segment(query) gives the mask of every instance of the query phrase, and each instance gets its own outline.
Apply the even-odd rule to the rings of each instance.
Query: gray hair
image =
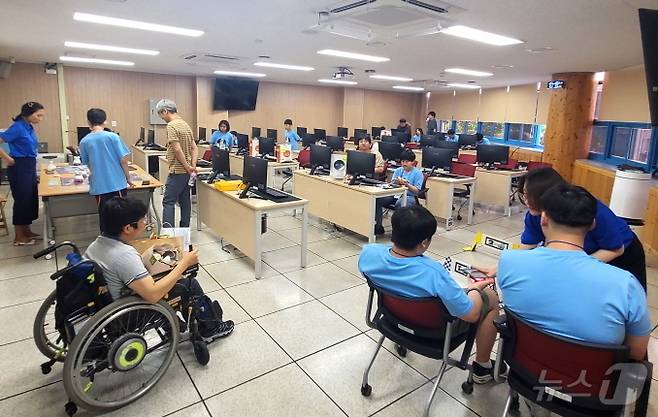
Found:
[[[161,99],[156,105],[156,113],[160,113],[165,110],[170,113],[177,113],[177,108],[176,104],[173,100],[167,99]]]

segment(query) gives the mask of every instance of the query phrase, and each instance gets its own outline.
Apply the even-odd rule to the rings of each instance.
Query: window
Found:
[[[446,132],[451,128],[452,120],[439,120],[438,123],[438,128],[439,132]]]
[[[474,121],[457,121],[456,126],[456,132],[454,133],[461,134],[473,134],[477,133],[478,125],[478,123]]]
[[[535,139],[534,134],[533,124],[510,123],[509,128],[508,139],[513,140],[525,142],[530,142],[534,143]]]
[[[614,165],[627,164],[640,167],[647,170],[655,169],[658,149],[658,129],[652,129],[649,123],[626,122],[607,121],[594,123],[590,147],[590,158]]]
[[[605,151],[605,144],[608,132],[608,126],[594,126],[592,130],[590,149],[591,154],[592,153],[604,155]]]
[[[627,127],[616,127],[613,132],[612,145],[610,155],[616,157],[625,158],[628,150],[630,146],[631,140],[632,129]]]
[[[483,122],[482,124],[481,131],[482,135],[486,137],[491,138],[504,139],[505,131],[505,124],[501,122]]]

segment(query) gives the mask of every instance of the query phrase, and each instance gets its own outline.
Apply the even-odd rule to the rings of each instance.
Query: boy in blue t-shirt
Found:
[[[130,180],[129,165],[128,159],[130,152],[119,136],[113,132],[103,130],[107,117],[105,111],[98,108],[93,108],[87,111],[87,117],[91,131],[81,140],[79,148],[82,163],[88,166],[90,170],[90,194],[97,199],[101,233],[103,230],[103,224],[101,216],[103,205],[114,196],[124,197],[127,195],[127,186],[133,186]]]
[[[437,227],[437,221],[425,207],[415,205],[394,211],[392,218],[393,229],[391,239],[393,246],[378,244],[365,245],[360,255],[358,265],[360,271],[376,286],[405,297],[439,297],[450,314],[459,318],[453,329],[453,337],[468,330],[468,323],[477,323],[483,308],[487,309],[480,324],[476,338],[477,352],[473,368],[475,383],[484,383],[491,380],[493,367],[490,356],[497,332],[492,322],[498,314],[498,298],[492,288],[487,288],[493,281],[487,280],[472,284],[468,292],[457,284],[446,269],[436,261],[423,255],[429,246]]]
[[[445,134],[445,140],[448,142],[458,142],[459,140],[459,136],[455,134],[455,130],[454,129],[450,129],[447,132],[446,136]]]
[[[395,169],[393,173],[391,183],[402,186],[407,189],[407,205],[417,204],[416,199],[423,186],[424,177],[421,171],[415,167],[415,153],[407,148],[401,154],[400,158],[401,162],[401,166]],[[385,233],[384,229],[382,225],[383,217],[383,207],[393,204],[395,204],[396,208],[402,207],[402,198],[391,197],[380,198],[376,200],[376,214],[375,235],[381,235]]]
[[[299,144],[302,140],[296,132],[292,130],[292,125],[293,123],[291,119],[284,119],[284,135],[287,142],[291,144],[291,149],[294,151],[298,150]]]

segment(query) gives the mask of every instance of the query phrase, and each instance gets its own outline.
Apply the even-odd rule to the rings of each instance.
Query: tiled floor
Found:
[[[264,279],[253,280],[253,263],[236,250],[223,251],[217,237],[208,229],[192,232],[192,243],[199,248],[201,267],[199,279],[206,292],[223,306],[226,316],[237,323],[233,336],[210,345],[211,361],[205,368],[196,363],[189,343],[183,343],[168,372],[153,391],[136,403],[108,415],[117,416],[347,416],[420,416],[440,363],[411,353],[404,359],[396,354],[392,343],[386,342],[371,372],[372,397],[363,398],[359,390],[362,373],[376,344],[377,332],[368,328],[364,319],[368,290],[357,269],[358,253],[367,240],[313,219],[309,238],[308,267],[301,271],[299,267],[300,220],[288,215],[270,217],[264,245]],[[44,360],[32,341],[32,326],[35,314],[41,302],[54,286],[47,276],[55,270],[55,261],[33,260],[30,256],[36,248],[13,248],[10,236],[0,239],[0,415],[21,417],[64,416],[63,406],[67,399],[61,380],[62,365],[56,365],[50,375],[42,375],[38,365]],[[523,220],[519,213],[508,219],[497,213],[478,211],[471,226],[460,224],[452,231],[439,230],[427,254],[439,260],[447,256],[470,263],[495,263],[495,256],[481,251],[465,253],[463,249],[479,230],[517,242]],[[431,416],[500,416],[507,391],[505,385],[476,386],[473,395],[464,395],[459,388],[466,374],[452,368],[446,375],[433,405]],[[84,247],[95,237],[96,227],[94,216],[57,222],[60,239],[71,238]],[[658,270],[654,264],[649,270],[649,296],[654,324],[658,324]],[[650,415],[658,415],[658,389],[653,388]],[[658,339],[651,338],[650,358],[658,361]],[[160,207],[160,196],[156,192],[156,207]],[[527,410],[521,409],[521,416],[528,416]],[[82,410],[78,416],[92,415]],[[41,219],[34,226],[40,231]]]

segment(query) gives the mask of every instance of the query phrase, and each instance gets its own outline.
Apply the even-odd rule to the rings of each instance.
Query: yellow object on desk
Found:
[[[222,191],[235,191],[239,189],[241,189],[242,184],[242,180],[230,180],[228,181],[217,181],[213,183],[213,185],[217,190]]]

